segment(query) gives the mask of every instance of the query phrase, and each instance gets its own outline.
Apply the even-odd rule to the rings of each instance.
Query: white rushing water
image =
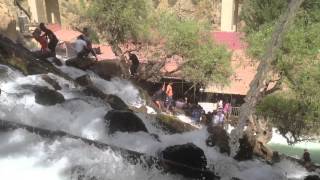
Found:
[[[136,113],[143,120],[149,132],[158,134],[161,142],[157,141],[145,133],[117,133],[112,136],[107,135],[108,128],[105,127],[104,116],[111,108],[95,98],[86,96],[81,93],[81,88],[76,86],[72,83],[49,73],[50,77],[57,80],[62,88],[59,92],[64,94],[66,102],[52,106],[43,106],[35,103],[34,93],[24,87],[28,85],[36,85],[53,87],[41,79],[40,75],[26,76],[1,66],[0,69],[6,69],[11,72],[9,77],[1,75],[2,79],[0,88],[6,92],[0,95],[0,119],[22,123],[38,127],[54,130],[62,130],[75,135],[133,150],[151,155],[155,155],[163,149],[169,146],[191,142],[203,149],[208,161],[208,167],[212,170],[213,165],[217,174],[224,180],[228,180],[232,177],[237,177],[244,180],[280,180],[290,178],[300,179],[308,173],[298,165],[288,161],[283,161],[273,166],[268,165],[257,160],[238,162],[227,156],[219,153],[215,148],[207,147],[205,141],[208,135],[205,129],[201,129],[187,133],[170,135],[166,134],[152,124],[149,120],[154,117],[146,114]],[[79,140],[67,138],[46,139],[21,129],[0,133],[0,169],[1,179],[18,180],[22,179],[43,180],[62,180],[77,179],[79,174],[83,174],[85,180],[93,176],[98,179],[119,180],[125,179],[140,180],[174,180],[185,179],[181,176],[163,173],[156,169],[145,169],[140,165],[131,165],[118,154],[110,150],[102,150],[84,143]],[[138,107],[144,105],[144,101],[139,95],[139,91],[128,81],[117,79],[107,81],[90,74],[95,84],[104,92],[117,95],[129,105]]]

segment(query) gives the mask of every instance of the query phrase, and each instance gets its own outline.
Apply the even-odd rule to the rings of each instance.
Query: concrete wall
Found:
[[[41,22],[48,23],[61,23],[60,15],[59,6],[58,0],[28,0],[28,3],[30,8],[32,19],[33,22],[37,22],[37,23]]]
[[[222,0],[221,17],[221,31],[224,31],[231,32],[235,31],[234,26],[233,28],[234,20],[233,21],[234,17],[235,1],[236,0]]]
[[[59,6],[58,0],[45,0],[45,4],[47,16],[47,22],[50,23],[56,23],[61,24],[61,22]]]
[[[241,9],[241,1],[239,0],[222,0],[221,17],[221,31],[232,32],[233,32],[237,31],[237,27],[239,23],[239,16]]]

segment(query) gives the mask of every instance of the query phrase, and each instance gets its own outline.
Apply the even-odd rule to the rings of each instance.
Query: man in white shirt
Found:
[[[75,44],[75,50],[77,54],[77,58],[84,58],[88,56],[89,52],[87,48],[87,44],[85,40],[84,39],[83,35],[81,35],[77,37],[77,39],[74,44]]]

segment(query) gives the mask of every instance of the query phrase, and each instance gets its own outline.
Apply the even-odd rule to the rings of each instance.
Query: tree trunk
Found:
[[[240,115],[239,120],[238,127],[234,129],[231,133],[230,145],[231,149],[231,156],[235,156],[239,148],[239,138],[242,137],[244,128],[248,121],[253,124],[253,116],[255,113],[255,109],[256,105],[260,102],[263,97],[265,93],[264,92],[265,88],[268,83],[268,77],[269,79],[273,69],[272,64],[276,59],[278,49],[281,47],[283,37],[290,24],[293,20],[299,9],[304,0],[291,0],[285,13],[280,17],[279,21],[276,26],[272,36],[271,42],[270,42],[264,55],[262,58],[258,67],[257,73],[254,78],[250,85],[250,89],[245,99],[245,103],[241,107]]]

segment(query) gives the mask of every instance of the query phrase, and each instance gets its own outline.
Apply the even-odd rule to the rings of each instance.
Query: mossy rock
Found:
[[[187,123],[185,123],[181,121],[175,117],[162,114],[160,114],[156,116],[156,124],[157,124],[166,132],[172,134],[177,133],[181,133],[196,130],[197,128]]]

